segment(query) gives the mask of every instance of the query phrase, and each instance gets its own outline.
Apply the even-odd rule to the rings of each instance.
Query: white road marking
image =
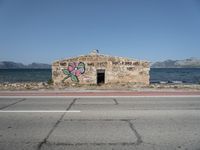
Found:
[[[82,111],[76,110],[67,110],[69,111],[63,110],[0,110],[0,113],[65,113],[63,112],[70,113],[78,113]]]

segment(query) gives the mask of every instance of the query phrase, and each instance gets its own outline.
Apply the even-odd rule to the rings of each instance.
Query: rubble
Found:
[[[63,83],[59,85],[47,84],[49,83],[43,82],[26,82],[10,83],[6,82],[4,83],[0,83],[0,90],[3,91],[11,91],[30,90],[53,90],[57,89],[62,90],[74,90],[72,89],[81,90],[116,90],[133,91],[142,90],[140,91],[150,90],[148,91],[159,90],[200,90],[200,84],[153,84],[147,85],[136,83],[125,83],[105,84],[100,85],[92,84],[88,84],[82,85],[74,83],[72,84]]]

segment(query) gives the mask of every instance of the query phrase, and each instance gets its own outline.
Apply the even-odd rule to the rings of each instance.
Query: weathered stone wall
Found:
[[[54,62],[52,65],[52,78],[54,82],[55,85],[58,85],[62,83],[69,84],[76,82],[80,84],[97,84],[97,69],[101,69],[105,70],[105,83],[134,83],[149,84],[149,69],[150,71],[149,63],[144,61],[139,61],[125,58],[117,57],[113,57],[104,55],[96,54],[89,54],[91,55],[87,55],[68,59]]]

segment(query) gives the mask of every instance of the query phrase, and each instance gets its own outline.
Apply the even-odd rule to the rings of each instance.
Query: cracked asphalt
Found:
[[[188,97],[125,97],[65,97],[30,97],[16,98],[8,97],[0,98],[0,150],[91,150],[165,150],[200,150],[200,97]],[[22,111],[36,111],[47,110],[50,112],[17,112]]]

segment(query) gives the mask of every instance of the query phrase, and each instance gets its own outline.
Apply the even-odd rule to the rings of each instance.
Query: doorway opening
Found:
[[[101,69],[97,70],[97,83],[98,85],[106,83],[105,82],[105,70]]]

